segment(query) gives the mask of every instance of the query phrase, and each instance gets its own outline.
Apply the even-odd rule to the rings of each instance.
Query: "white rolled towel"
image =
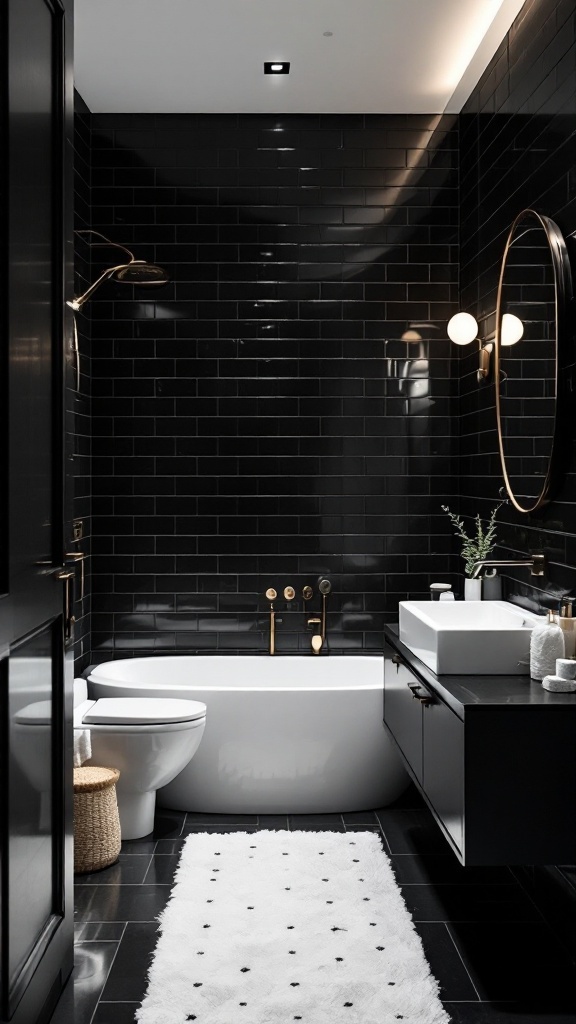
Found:
[[[91,737],[90,730],[84,729],[74,729],[74,757],[73,759],[74,767],[80,767],[86,761],[90,759],[92,755],[91,746]]]
[[[546,675],[542,682],[542,687],[548,691],[557,692],[576,692],[576,680],[562,678],[557,675]]]
[[[576,679],[576,660],[570,658],[556,659],[556,675],[565,680],[572,680]]]

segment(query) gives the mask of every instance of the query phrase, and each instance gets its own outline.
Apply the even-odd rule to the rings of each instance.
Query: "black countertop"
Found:
[[[540,682],[531,680],[528,675],[443,675],[437,676],[398,639],[398,625],[384,626],[384,635],[398,651],[411,669],[457,713],[463,709],[490,705],[519,706],[543,706],[561,708],[576,708],[576,693],[557,693],[544,690]]]

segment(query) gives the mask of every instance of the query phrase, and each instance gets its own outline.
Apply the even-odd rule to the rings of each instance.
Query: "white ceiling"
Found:
[[[522,6],[524,0],[75,0],[75,85],[93,112],[313,113],[426,113],[455,112],[460,109]],[[263,61],[291,61],[289,76],[263,76]]]

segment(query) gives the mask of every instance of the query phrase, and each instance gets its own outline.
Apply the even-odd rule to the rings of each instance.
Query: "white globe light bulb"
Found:
[[[500,342],[501,346],[510,346],[515,344],[522,338],[524,331],[524,326],[522,322],[519,318],[512,314],[505,313],[502,317],[501,328],[501,335]]]
[[[478,325],[476,320],[470,313],[462,312],[453,316],[448,323],[447,328],[448,337],[456,344],[461,345],[466,345],[477,339],[478,329]]]

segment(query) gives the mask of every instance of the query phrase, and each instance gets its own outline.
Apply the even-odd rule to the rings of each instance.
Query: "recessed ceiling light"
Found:
[[[264,62],[264,74],[289,74],[290,68],[290,62]]]

